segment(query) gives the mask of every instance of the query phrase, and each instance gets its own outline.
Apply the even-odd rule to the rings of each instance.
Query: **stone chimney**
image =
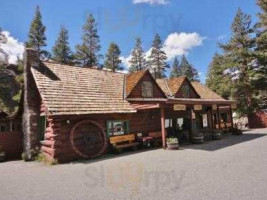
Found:
[[[38,66],[40,63],[38,52],[33,49],[27,48],[25,49],[24,58],[24,101],[23,122],[24,144],[24,148],[25,158],[26,160],[30,160],[32,159],[32,155],[31,150],[35,148],[38,144],[38,121],[40,113],[40,96],[35,82],[32,74],[31,69],[34,66]]]

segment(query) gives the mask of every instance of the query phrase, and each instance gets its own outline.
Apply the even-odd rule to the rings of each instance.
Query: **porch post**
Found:
[[[211,129],[213,132],[214,130],[214,123],[213,114],[213,110],[211,106],[210,115]]]
[[[221,106],[217,105],[217,114],[218,118],[217,116],[218,120],[218,125],[220,131],[221,128],[221,119],[219,109],[219,107]]]
[[[160,109],[161,113],[161,125],[162,139],[162,145],[163,149],[166,149],[166,137],[165,122],[165,117],[164,108],[160,108],[161,110]]]
[[[233,115],[231,105],[229,106],[230,110],[230,114],[231,124],[231,128],[233,128],[234,127],[233,122]]]

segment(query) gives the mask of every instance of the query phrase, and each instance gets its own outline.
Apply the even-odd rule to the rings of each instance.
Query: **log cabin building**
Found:
[[[202,131],[208,139],[213,130],[232,127],[232,110],[234,101],[226,100],[198,82],[191,82],[185,77],[174,78],[167,80],[163,79],[155,80],[148,70],[127,74],[117,73],[96,69],[75,67],[48,62],[40,62],[36,53],[33,49],[26,49],[25,55],[24,74],[25,81],[24,88],[24,112],[23,119],[24,141],[24,150],[30,159],[30,149],[37,145],[41,144],[41,149],[48,159],[56,159],[60,162],[70,161],[79,158],[93,158],[106,152],[109,145],[120,141],[117,136],[123,136],[121,142],[127,135],[130,145],[135,145],[135,138],[138,133],[158,138],[165,149],[168,128],[172,127],[184,133],[184,138],[189,140],[195,134]]]

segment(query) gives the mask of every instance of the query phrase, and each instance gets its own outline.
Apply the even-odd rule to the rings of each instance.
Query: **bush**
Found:
[[[40,153],[36,156],[35,161],[41,162],[47,165],[54,165],[58,164],[58,161],[55,159],[47,159],[47,158],[44,153]]]
[[[169,137],[171,138],[167,138],[167,143],[174,144],[178,143],[178,139],[175,137]]]

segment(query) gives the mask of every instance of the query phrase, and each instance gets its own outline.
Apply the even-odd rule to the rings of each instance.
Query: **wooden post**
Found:
[[[218,121],[219,125],[218,123],[219,131],[221,128],[221,119],[219,109],[219,107],[221,106],[217,105],[217,117]]]
[[[233,116],[231,105],[229,106],[230,110],[230,114],[231,124],[231,128],[233,128],[234,127],[233,122],[233,118],[232,114]]]
[[[162,145],[163,149],[166,149],[166,137],[165,122],[165,117],[164,108],[160,108],[161,110],[161,124],[162,138]]]
[[[214,125],[213,114],[213,110],[211,106],[211,109],[209,113],[210,113],[210,118],[211,126],[211,130],[214,131]]]

